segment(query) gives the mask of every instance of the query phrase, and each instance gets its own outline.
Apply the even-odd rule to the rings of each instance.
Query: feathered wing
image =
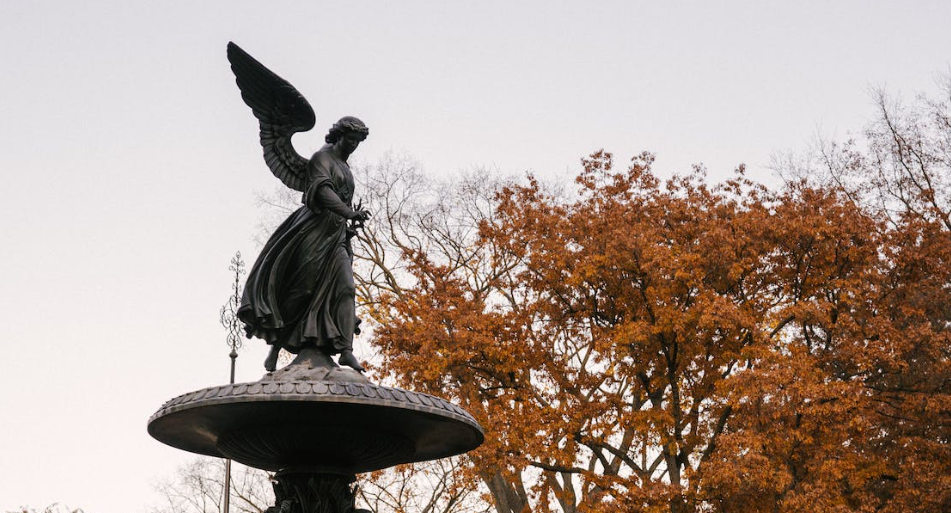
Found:
[[[249,106],[260,123],[260,139],[266,163],[274,174],[288,187],[303,192],[305,185],[307,159],[298,154],[291,143],[291,138],[294,133],[311,130],[315,124],[315,114],[308,102],[291,84],[272,72],[232,42],[228,42],[227,55],[244,101]]]

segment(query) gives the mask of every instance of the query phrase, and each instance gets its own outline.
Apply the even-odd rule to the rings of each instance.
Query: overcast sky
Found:
[[[772,181],[767,166],[774,152],[806,150],[817,132],[841,138],[860,130],[873,113],[869,89],[881,86],[906,97],[935,90],[934,78],[951,64],[951,2],[771,2],[347,1],[329,2],[171,1],[67,1],[5,0],[0,5],[0,326],[0,511],[59,502],[93,513],[143,512],[157,500],[151,486],[192,457],[154,441],[146,433],[146,420],[164,401],[182,393],[228,381],[228,350],[217,312],[229,293],[228,259],[241,249],[250,265],[258,251],[252,240],[261,212],[254,195],[279,185],[261,159],[256,123],[238,95],[224,52],[231,39],[297,87],[318,113],[315,132],[294,139],[303,155],[318,148],[327,127],[344,114],[362,117],[372,132],[355,157],[371,163],[391,149],[411,155],[437,176],[482,167],[559,179],[579,171],[579,158],[605,147],[623,161],[645,149],[656,153],[660,174],[688,171],[691,164],[705,163],[713,180],[723,178],[742,162],[755,180]],[[250,340],[238,361],[238,381],[258,380],[266,347]],[[356,354],[369,352],[358,339]]]

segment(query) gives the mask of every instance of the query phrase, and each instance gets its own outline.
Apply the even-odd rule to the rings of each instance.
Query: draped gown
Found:
[[[238,314],[249,338],[255,336],[295,354],[305,346],[314,346],[334,355],[352,347],[354,321],[354,288],[352,270],[352,253],[347,232],[347,219],[330,211],[321,199],[320,188],[329,186],[345,205],[351,206],[354,189],[354,180],[348,164],[324,148],[316,153],[307,165],[307,184],[302,198],[304,205],[288,217],[277,229],[265,245],[249,273]]]

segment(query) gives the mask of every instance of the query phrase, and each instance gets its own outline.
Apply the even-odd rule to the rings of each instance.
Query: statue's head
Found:
[[[366,138],[369,131],[365,124],[358,118],[350,116],[345,116],[335,123],[331,128],[325,138],[325,142],[332,144],[338,141],[344,136],[348,134],[357,134],[362,136],[361,140]]]

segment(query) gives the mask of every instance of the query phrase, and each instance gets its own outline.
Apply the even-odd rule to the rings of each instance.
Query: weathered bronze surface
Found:
[[[297,354],[303,347],[317,347],[330,354],[340,354],[339,363],[363,371],[352,352],[353,336],[358,327],[355,311],[355,297],[350,239],[370,216],[368,210],[353,206],[354,182],[347,160],[369,133],[365,123],[354,117],[344,117],[334,124],[325,138],[326,144],[309,159],[299,156],[290,140],[295,133],[311,130],[315,124],[315,114],[308,102],[292,85],[269,70],[233,43],[229,43],[227,54],[243,99],[258,120],[265,161],[274,175],[289,187],[302,193],[302,206],[280,225],[264,247],[250,271],[238,313],[248,336],[261,338],[272,346],[265,364],[266,370],[274,370],[280,348]]]
[[[274,490],[276,499],[276,505],[267,509],[264,513],[291,513],[296,510],[308,513],[335,513],[340,512],[371,513],[367,510],[359,510],[355,508],[354,495],[351,486],[353,478],[328,474],[318,474],[307,472],[282,472],[275,476]]]

